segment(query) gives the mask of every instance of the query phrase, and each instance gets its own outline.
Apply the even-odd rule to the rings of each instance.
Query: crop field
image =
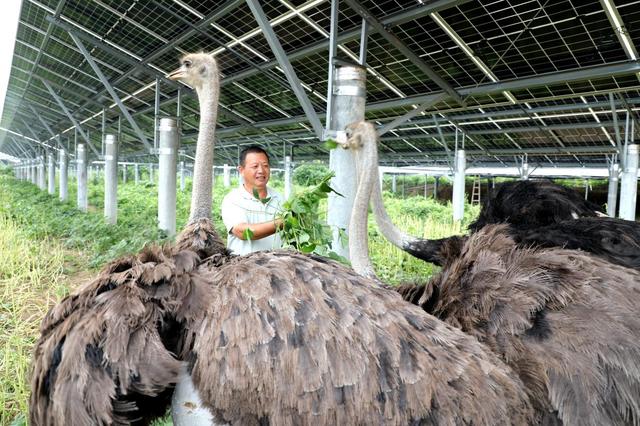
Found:
[[[128,253],[135,253],[148,243],[167,243],[171,241],[157,226],[157,187],[146,180],[137,185],[131,181],[118,185],[118,225],[108,226],[103,219],[103,187],[96,177],[89,182],[89,213],[82,213],[75,208],[75,180],[69,179],[69,201],[64,203],[28,183],[15,180],[9,170],[1,170],[0,175],[0,290],[2,297],[0,304],[0,405],[0,425],[26,424],[31,351],[39,333],[40,322],[50,307],[78,286],[90,280],[107,262]],[[467,205],[462,225],[453,223],[451,207],[420,196],[402,199],[385,192],[385,204],[391,217],[399,228],[412,235],[433,238],[462,233],[466,226],[478,213],[478,207]],[[378,232],[374,219],[369,217],[370,254],[378,276],[387,283],[395,284],[404,281],[427,280],[435,271],[433,267],[406,254],[389,244]],[[177,191],[177,228],[181,229],[188,217],[190,184],[188,180],[185,191]],[[222,199],[230,189],[222,186],[222,179],[218,179],[214,188],[213,215],[220,234],[224,236],[219,208]],[[323,220],[327,199],[320,196],[317,220]],[[271,185],[282,193],[282,183],[273,177]],[[294,193],[304,193],[305,187],[297,186]]]

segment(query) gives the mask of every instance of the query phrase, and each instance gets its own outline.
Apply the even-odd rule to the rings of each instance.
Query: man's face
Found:
[[[244,166],[239,166],[239,172],[243,177],[245,184],[248,188],[255,188],[260,189],[265,188],[269,180],[270,174],[270,166],[266,155],[262,153],[248,153],[245,158],[245,162]]]

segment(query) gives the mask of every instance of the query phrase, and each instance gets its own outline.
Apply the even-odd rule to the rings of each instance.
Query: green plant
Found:
[[[293,172],[293,181],[298,185],[306,187],[315,184],[324,178],[330,171],[326,165],[322,163],[306,163],[295,168]]]
[[[320,215],[320,202],[328,197],[331,192],[341,195],[329,186],[329,182],[334,173],[328,173],[322,177],[316,185],[299,192],[283,203],[278,218],[282,220],[283,225],[278,232],[285,248],[290,247],[305,253],[314,253],[340,261],[347,262],[344,258],[330,249],[333,236],[330,228]],[[342,236],[345,230],[340,230]]]

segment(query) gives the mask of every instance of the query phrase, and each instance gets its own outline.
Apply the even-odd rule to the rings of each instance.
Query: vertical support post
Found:
[[[617,205],[618,192],[619,180],[619,165],[616,163],[612,163],[609,168],[609,174],[607,208],[607,214],[611,217],[616,217]]]
[[[38,184],[37,171],[38,168],[37,163],[37,156],[31,163],[31,180],[32,184],[36,185]]]
[[[636,144],[631,144],[627,146],[626,159],[623,173],[622,173],[620,197],[620,212],[619,217],[623,219],[635,221],[637,190],[638,167],[639,159],[639,146]]]
[[[158,197],[158,216],[159,228],[167,233],[168,237],[176,234],[176,176],[177,150],[179,137],[177,120],[174,118],[161,118],[158,130],[159,144],[159,174]]]
[[[140,164],[136,163],[134,165],[134,181],[135,185],[137,185],[139,184],[140,176],[139,169],[139,165]]]
[[[127,180],[127,164],[123,164],[123,171],[122,169],[123,174],[122,178],[123,182],[123,184],[126,184]]]
[[[326,125],[327,129],[331,128],[333,109],[334,95],[334,86],[335,80],[334,76],[335,72],[334,58],[337,50],[337,35],[339,0],[331,0],[329,44],[328,73],[328,83]]]
[[[395,174],[392,175],[391,186],[391,192],[395,194],[397,190],[397,175]]]
[[[153,185],[154,181],[154,170],[153,163],[149,163],[149,180]]]
[[[291,160],[291,156],[285,156],[284,175],[284,195],[285,199],[289,198],[292,192],[292,183]]]
[[[153,147],[156,151],[158,148],[159,132],[158,127],[159,129],[159,122],[160,100],[160,79],[156,77],[155,86],[154,111],[154,143]]]
[[[433,195],[434,200],[437,200],[438,192],[439,188],[439,184],[440,176],[435,176],[434,184]]]
[[[340,230],[347,230],[356,190],[356,168],[353,154],[350,150],[335,149],[330,151],[330,168],[335,174],[331,186],[345,197],[340,197],[333,193],[328,196],[328,215],[327,222],[333,229],[332,249],[339,255],[349,258],[348,247],[343,245],[340,236]],[[343,131],[347,125],[353,122],[363,120],[364,116],[366,96],[366,69],[358,66],[343,66],[335,69],[334,92],[330,95],[333,97],[331,122],[329,129],[333,131]]]
[[[86,212],[88,207],[88,196],[87,185],[88,181],[87,168],[87,153],[84,144],[77,144],[76,172],[77,176],[77,206],[79,210]]]
[[[47,189],[46,184],[44,158],[44,156],[42,155],[38,157],[38,165],[37,169],[38,185],[39,189],[43,191]]]
[[[54,154],[51,152],[47,154],[48,160],[47,170],[48,180],[48,192],[50,195],[54,195],[56,191],[55,190],[55,165]]]
[[[455,166],[453,192],[452,202],[453,206],[453,218],[454,222],[461,221],[464,215],[465,185],[465,174],[466,164],[465,151],[460,149],[455,152]]]
[[[382,191],[383,189],[384,172],[380,169],[378,169],[378,172],[379,186]]]
[[[427,196],[427,187],[428,177],[425,173],[424,178],[424,197],[426,200]]]
[[[63,148],[59,150],[59,160],[58,158],[59,166],[59,199],[62,201],[67,201],[68,197],[68,158],[66,149]]]
[[[226,188],[231,186],[230,172],[230,168],[228,164],[225,163],[223,166],[223,184]]]
[[[104,216],[106,219],[107,223],[114,225],[117,223],[117,193],[118,177],[117,172],[118,150],[118,142],[115,134],[107,134],[105,137],[105,156],[104,185]]]
[[[185,162],[184,160],[180,162],[180,187],[181,191],[184,191],[185,189]]]

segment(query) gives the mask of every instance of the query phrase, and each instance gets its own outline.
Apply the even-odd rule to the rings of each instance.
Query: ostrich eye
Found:
[[[183,63],[183,65],[187,68],[191,67],[192,63],[191,60],[184,60]]]

